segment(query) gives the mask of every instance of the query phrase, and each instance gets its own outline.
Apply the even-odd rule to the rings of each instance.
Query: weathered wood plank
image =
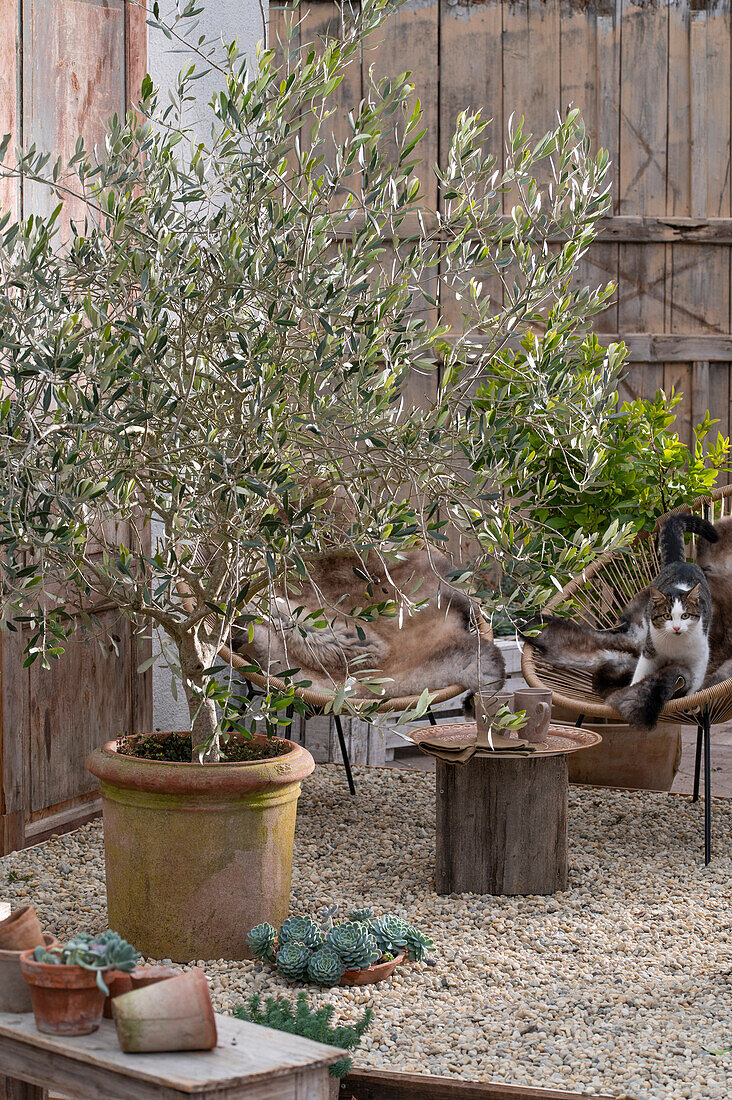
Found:
[[[147,45],[146,0],[126,0],[125,5],[125,101],[128,109],[136,107],[141,95],[142,82],[147,72]]]
[[[481,1082],[467,1082],[452,1078],[388,1071],[368,1068],[353,1070],[345,1077],[340,1094],[359,1100],[589,1100],[589,1094],[550,1089],[506,1085],[501,1083]],[[592,1093],[592,1100],[611,1100],[607,1097]]]
[[[459,114],[464,110],[479,111],[484,119],[492,119],[483,146],[496,157],[497,166],[502,167],[505,136],[503,113],[502,60],[502,5],[494,0],[480,4],[452,3],[447,0],[440,0],[439,107],[440,164],[446,165],[449,153],[449,143]],[[443,285],[440,315],[444,322],[461,327],[461,307],[449,285]],[[501,280],[494,274],[483,278],[484,290],[501,306],[503,294]]]
[[[0,1076],[0,1100],[48,1100],[49,1095],[46,1089],[39,1086],[15,1079]]]
[[[620,79],[620,145],[618,214],[662,215],[666,213],[668,42],[668,10],[665,4],[651,7],[627,3],[622,10],[622,45]],[[619,284],[618,327],[620,331],[665,331],[665,249],[663,245],[620,244],[619,253]],[[628,368],[629,384],[637,392],[650,393],[663,384],[663,365],[637,363]]]
[[[65,163],[70,159],[80,133],[91,146],[103,139],[106,121],[114,113],[125,114],[125,13],[123,0],[64,0],[63,5],[50,0],[23,0],[23,136],[25,145],[35,143],[40,151],[50,151]],[[57,201],[48,187],[26,180],[23,192],[24,212],[50,213]],[[83,225],[86,207],[82,199],[69,199],[64,217],[72,216]]]
[[[14,149],[22,140],[20,129],[21,118],[19,109],[20,97],[20,0],[3,0],[2,15],[0,19],[0,137],[10,133],[11,140],[6,163],[15,164]],[[13,179],[0,179],[0,210],[5,211],[10,209],[15,217],[20,216],[20,181]]]
[[[185,1096],[192,1098],[211,1096],[218,1100],[289,1098],[293,1100],[328,1100],[327,1066],[343,1057],[342,1050],[217,1014],[218,1046],[207,1053],[185,1052],[150,1054],[142,1058],[131,1058],[120,1050],[113,1021],[104,1020],[95,1034],[78,1038],[43,1035],[36,1030],[33,1016],[2,1013],[0,1017],[0,1065],[5,1074],[43,1086],[50,1086],[90,1100],[109,1100],[110,1095],[120,1100],[173,1100]]]
[[[627,360],[631,363],[662,364],[666,362],[690,363],[701,360],[716,362],[729,361],[732,357],[732,335],[678,334],[669,334],[661,332],[632,332],[606,333],[598,333],[598,338],[604,346],[622,341],[626,344],[628,351]],[[507,347],[518,347],[518,338],[507,340]],[[473,340],[478,347],[483,341],[477,335]]]

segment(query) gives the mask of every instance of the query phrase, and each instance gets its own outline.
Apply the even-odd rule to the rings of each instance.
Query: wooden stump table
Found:
[[[529,754],[512,752],[478,753],[464,763],[452,763],[438,757],[436,761],[436,888],[438,894],[469,893],[501,895],[550,894],[567,888],[568,874],[567,845],[568,753],[596,744],[602,739],[594,731],[552,727],[546,741]],[[432,743],[444,736],[446,743],[465,737],[465,731],[476,726],[463,723],[450,726],[423,731]],[[415,731],[414,739],[418,744],[421,731]]]
[[[328,1066],[343,1058],[343,1050],[217,1014],[218,1045],[213,1051],[133,1054],[123,1054],[118,1045],[113,1022],[104,1019],[98,1032],[82,1037],[57,1037],[38,1033],[32,1013],[22,1014],[0,1013],[0,1100],[47,1100],[49,1087],[69,1097],[87,1100],[248,1100],[328,1100],[331,1094]]]

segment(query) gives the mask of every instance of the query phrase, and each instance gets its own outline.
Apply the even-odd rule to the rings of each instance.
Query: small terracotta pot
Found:
[[[135,968],[129,975],[131,982],[131,989],[138,989],[166,980],[180,976],[182,972],[179,968],[164,966],[147,966]]]
[[[105,996],[97,986],[96,973],[75,965],[42,963],[34,961],[31,951],[20,954],[20,965],[23,976],[29,987],[37,1029],[45,1034],[75,1036],[90,1034],[97,1030],[102,1018]],[[105,978],[112,974],[112,967],[103,972]]]
[[[112,1019],[111,1001],[116,997],[131,991],[133,987],[131,973],[122,971],[115,971],[110,974],[105,976],[105,982],[110,992],[104,1001],[103,1018]]]
[[[43,933],[34,908],[30,906],[25,906],[12,912],[8,917],[0,923],[0,950],[27,952],[44,943]]]
[[[406,952],[402,951],[392,960],[372,965],[364,970],[358,970],[346,971],[341,978],[339,984],[345,986],[356,986],[374,984],[391,976],[399,963],[403,962],[406,956]]]
[[[29,987],[23,977],[20,967],[20,957],[22,951],[0,950],[0,1012],[8,1012],[23,1013],[32,1011],[31,997]],[[45,934],[43,938],[45,948],[59,944],[53,935]]]
[[[202,970],[195,968],[191,971],[157,983],[136,989],[115,999],[112,1008],[119,1043],[123,1051],[130,1053],[193,1050],[209,1050],[216,1046],[217,1038],[216,1023],[207,980]]]

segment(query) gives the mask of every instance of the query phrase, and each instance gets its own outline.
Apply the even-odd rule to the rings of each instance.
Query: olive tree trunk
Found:
[[[215,648],[200,638],[197,632],[185,635],[178,643],[182,683],[188,704],[191,721],[192,743],[192,762],[197,762],[199,758],[196,748],[202,745],[207,746],[202,760],[210,762],[218,760],[218,740],[217,735],[218,717],[214,700],[206,698],[205,691],[207,677],[203,673],[214,661],[216,654]]]

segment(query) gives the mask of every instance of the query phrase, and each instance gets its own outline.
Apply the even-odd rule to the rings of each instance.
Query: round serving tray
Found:
[[[507,758],[514,756],[521,757],[540,757],[566,754],[598,745],[603,739],[596,731],[567,725],[555,724],[549,728],[546,741],[534,743],[531,748],[502,751],[492,751],[481,748],[477,750],[475,755]],[[429,741],[437,749],[438,742],[448,750],[466,749],[475,744],[477,733],[477,726],[475,722],[449,723],[419,728],[411,731],[407,734],[417,746],[424,740]]]

